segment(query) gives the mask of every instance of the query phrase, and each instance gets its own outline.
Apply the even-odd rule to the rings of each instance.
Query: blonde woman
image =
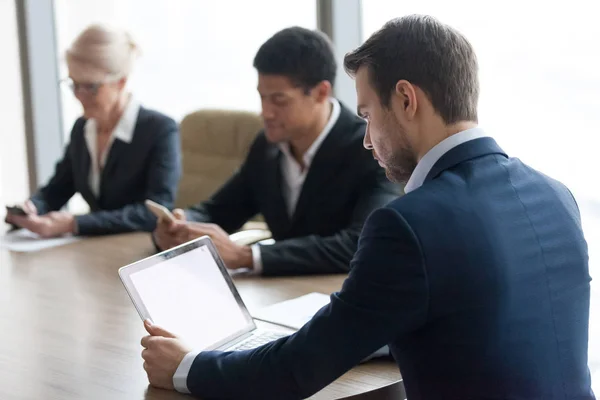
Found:
[[[75,96],[83,107],[83,116],[76,120],[63,158],[58,163],[52,179],[23,205],[27,215],[8,214],[6,222],[32,231],[44,237],[51,237],[66,234],[93,235],[137,231],[152,231],[157,221],[143,204],[145,199],[150,199],[167,207],[172,208],[181,171],[181,159],[178,128],[174,120],[160,113],[145,108],[126,90],[126,84],[138,51],[137,46],[126,32],[95,24],[82,32],[65,54],[70,77],[68,81]],[[90,214],[76,216],[60,210],[77,191],[90,204]]]

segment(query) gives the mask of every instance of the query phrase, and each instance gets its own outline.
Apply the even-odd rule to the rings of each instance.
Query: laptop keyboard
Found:
[[[279,339],[283,337],[289,336],[289,333],[269,331],[264,331],[255,334],[243,341],[231,347],[226,351],[237,351],[248,350],[256,348],[275,340]]]

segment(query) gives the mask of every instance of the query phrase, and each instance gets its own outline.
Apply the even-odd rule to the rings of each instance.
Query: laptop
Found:
[[[252,349],[282,337],[288,336],[290,332],[269,331],[257,328],[212,241],[207,235],[190,242],[126,266],[119,269],[119,275],[130,297],[142,320],[150,319],[154,323],[181,337],[186,344],[199,351],[217,350],[226,351],[234,351]]]

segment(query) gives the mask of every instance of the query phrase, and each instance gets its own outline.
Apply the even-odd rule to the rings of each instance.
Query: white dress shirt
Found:
[[[405,193],[411,192],[422,186],[427,176],[435,164],[442,156],[455,147],[468,141],[487,136],[481,128],[476,127],[474,128],[468,129],[455,134],[445,139],[429,150],[418,163],[415,169],[411,175],[405,187]]]
[[[279,147],[283,154],[281,161],[282,184],[283,195],[287,208],[288,214],[291,218],[294,213],[306,176],[315,155],[323,142],[337,121],[341,111],[341,107],[337,99],[331,98],[332,109],[330,117],[322,132],[319,135],[303,156],[304,168],[302,168],[292,155],[288,144],[280,144]],[[187,384],[187,378],[193,362],[201,351],[191,351],[183,358],[174,375],[173,380],[174,387],[178,392],[185,393],[190,393]],[[252,251],[254,268],[252,274],[260,274],[262,271],[262,263],[259,245],[252,245]]]
[[[298,163],[292,154],[288,143],[282,143],[278,145],[283,155],[281,159],[282,188],[283,196],[290,218],[293,216],[304,182],[313,159],[318,150],[339,118],[341,107],[337,99],[331,98],[332,109],[329,120],[322,131],[303,156],[304,168]],[[262,273],[262,261],[260,251],[260,245],[256,244],[251,247],[253,259],[253,274],[258,274]]]
[[[100,156],[100,160],[98,160],[97,143],[97,123],[95,119],[88,119],[84,127],[84,134],[86,143],[90,157],[90,169],[88,181],[93,194],[98,198],[100,194],[100,178],[112,145],[116,138],[129,144],[132,140],[137,120],[140,107],[140,103],[132,96],[129,100],[127,105],[119,121],[112,132],[105,148]]]

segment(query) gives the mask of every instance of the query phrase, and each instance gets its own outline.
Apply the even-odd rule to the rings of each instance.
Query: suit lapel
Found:
[[[347,133],[344,127],[344,114],[345,110],[342,109],[339,119],[316,152],[309,168],[299,196],[292,220],[292,224],[301,219],[309,207],[311,198],[313,198],[330,180],[334,179],[339,167],[343,161],[344,157],[339,156],[343,146],[347,141],[344,134]]]
[[[97,200],[91,189],[89,181],[91,165],[91,161],[90,150],[86,140],[83,141],[86,150],[82,152],[80,168],[78,168],[77,175],[81,174],[78,179],[80,179],[81,185],[82,190],[80,192],[82,196],[89,204],[91,209],[93,210],[97,209]]]
[[[282,225],[289,227],[290,225],[290,220],[282,191],[282,184],[283,180],[281,172],[281,157],[283,156],[280,150],[274,145],[270,145],[270,147],[267,151],[267,167],[265,172],[266,176],[267,184],[266,188],[279,188],[273,192],[275,192],[273,196],[267,196],[271,201],[269,207],[277,219],[277,221],[282,221]]]
[[[113,171],[117,166],[120,158],[123,153],[129,145],[129,144],[115,138],[109,150],[105,166],[101,172],[100,183],[100,197],[102,197],[102,193],[104,193],[104,184],[107,178],[110,177]]]
[[[453,148],[446,153],[437,161],[429,172],[424,182],[428,182],[436,177],[444,171],[456,165],[468,160],[490,154],[500,154],[507,158],[507,155],[491,137],[482,137],[461,144]]]

